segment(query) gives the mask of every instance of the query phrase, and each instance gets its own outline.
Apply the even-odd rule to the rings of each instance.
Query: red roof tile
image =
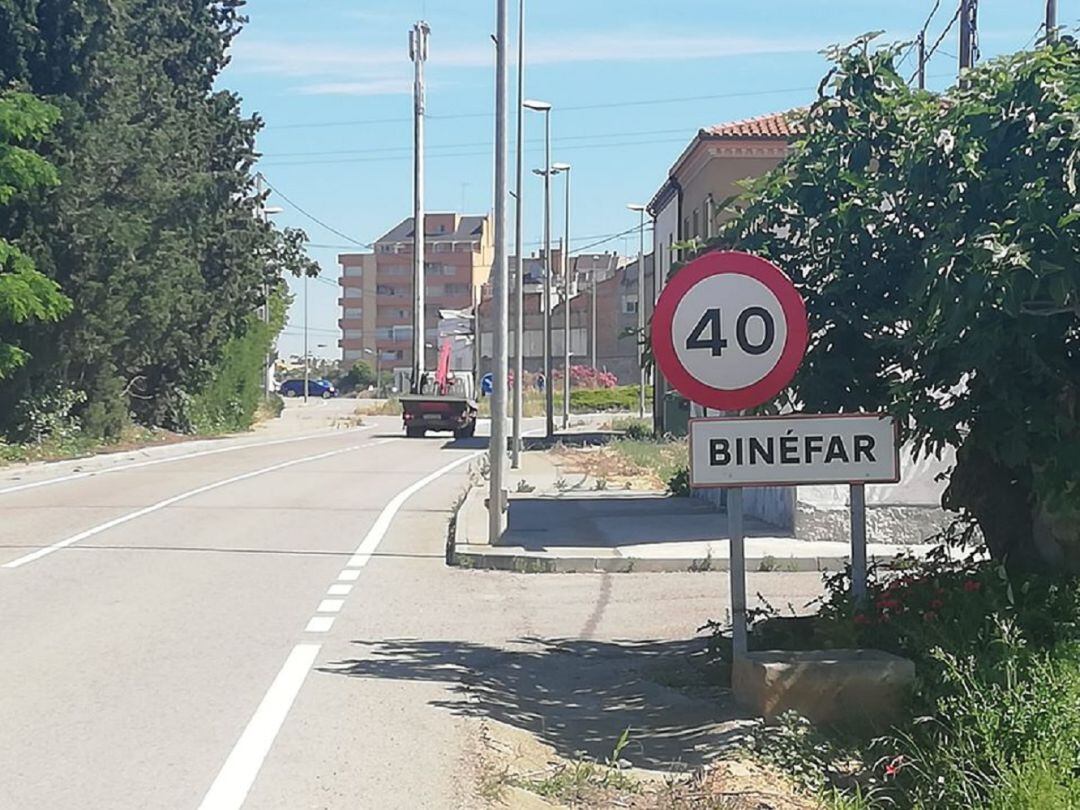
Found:
[[[794,124],[788,119],[789,113],[777,113],[704,128],[701,132],[702,137],[715,138],[754,139],[781,139],[788,140],[800,134],[802,129]]]

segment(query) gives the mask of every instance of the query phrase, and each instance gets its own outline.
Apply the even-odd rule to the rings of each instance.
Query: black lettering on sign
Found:
[[[799,464],[798,437],[794,436],[785,436],[780,438],[780,459],[782,464]]]
[[[877,462],[873,453],[876,443],[873,436],[862,434],[857,434],[854,439],[854,447],[855,463],[862,462],[864,454],[868,461],[872,463]]]
[[[721,357],[724,349],[728,346],[728,342],[722,336],[721,310],[717,308],[712,308],[707,310],[687,338],[685,343],[687,350],[709,349],[714,357]]]
[[[804,437],[805,455],[806,462],[812,464],[815,460],[814,456],[822,453],[824,448],[824,437],[819,435],[808,435]]]
[[[775,341],[775,325],[772,315],[764,307],[754,306],[746,309],[739,315],[736,325],[736,338],[740,347],[745,353],[756,356],[767,353],[772,347]],[[753,318],[761,319],[764,329],[764,334],[760,343],[755,344],[750,342],[748,334],[748,323]]]
[[[749,462],[752,466],[757,463],[758,457],[766,464],[774,464],[774,441],[773,437],[766,438],[764,446],[757,438],[751,437],[749,440]]]
[[[735,443],[736,466],[742,466],[744,462],[744,439],[740,438],[736,438]]]
[[[845,463],[849,462],[848,454],[845,446],[842,437],[833,435],[830,439],[824,460],[826,464],[839,460]]]
[[[729,439],[710,439],[710,466],[727,466],[731,461],[730,446]]]

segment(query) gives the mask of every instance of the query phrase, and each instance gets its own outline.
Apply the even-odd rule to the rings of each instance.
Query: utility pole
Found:
[[[564,353],[563,362],[564,376],[562,422],[564,431],[569,427],[570,392],[570,379],[569,375],[571,354],[570,337],[571,318],[570,303],[572,288],[570,275],[569,242],[570,212],[570,187],[571,165],[566,163],[557,163],[548,167],[551,175],[566,174],[564,217],[564,234],[560,243],[561,257],[561,268],[564,315]]]
[[[545,436],[549,441],[554,435],[554,404],[552,382],[552,328],[551,317],[553,264],[551,258],[551,140],[551,103],[527,100],[524,104],[526,108],[545,113],[545,161],[543,170],[533,170],[537,174],[544,177],[544,278],[542,309],[543,321],[543,362],[546,420]]]
[[[640,216],[639,235],[639,249],[637,267],[637,317],[639,348],[639,418],[643,419],[645,414],[645,400],[646,374],[643,355],[643,348],[640,343],[644,336],[645,330],[645,302],[646,298],[644,252],[644,235],[646,206],[641,204],[630,204],[626,206],[632,211],[639,212]]]
[[[524,357],[524,270],[523,217],[523,166],[525,106],[524,87],[525,49],[524,45],[525,29],[525,0],[519,0],[518,7],[516,145],[515,243],[516,257],[516,276],[514,318],[515,352],[513,391],[513,413],[511,465],[513,469],[519,469],[522,440]]]
[[[303,279],[303,341],[304,363],[304,392],[303,399],[306,404],[309,398],[309,390],[310,364],[308,337],[309,333],[308,324],[308,288],[309,284],[306,270]]]
[[[497,21],[496,40],[495,163],[494,235],[495,251],[493,272],[494,334],[494,353],[491,435],[489,450],[490,485],[489,494],[489,543],[497,543],[505,528],[506,491],[504,485],[507,442],[506,429],[508,382],[508,309],[509,304],[506,211],[508,191],[507,164],[507,89],[508,75],[507,42],[508,38],[507,25],[508,0],[496,0]]]
[[[977,26],[978,6],[978,0],[961,0],[960,13],[960,33],[959,66],[960,71],[972,68],[978,57]]]
[[[1057,0],[1047,0],[1046,5],[1046,16],[1045,20],[1046,40],[1048,44],[1052,44],[1058,41],[1057,24]]]
[[[256,190],[258,201],[260,218],[265,226],[269,223],[264,197],[264,178],[260,171],[255,177]],[[267,270],[264,266],[264,275],[262,287],[263,295],[263,304],[261,308],[262,322],[268,325],[270,321],[269,298],[269,286],[265,274]],[[271,358],[269,350],[264,358],[263,379],[263,390],[264,398],[268,397],[270,392],[270,385],[269,381]]]
[[[918,88],[925,91],[926,79],[926,30],[921,30],[918,35],[917,42],[918,68],[917,72],[918,84]]]
[[[425,369],[426,316],[425,309],[425,235],[424,178],[424,145],[426,105],[424,77],[424,65],[428,56],[428,41],[430,29],[425,21],[416,23],[410,33],[410,58],[414,65],[414,178],[413,293],[413,339],[412,388],[414,393],[421,393],[420,388]]]
[[[597,268],[594,266],[591,273],[591,320],[590,337],[591,341],[590,350],[590,356],[591,366],[595,373],[597,369]]]

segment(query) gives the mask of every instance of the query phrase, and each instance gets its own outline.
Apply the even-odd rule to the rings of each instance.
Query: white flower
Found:
[[[938,133],[936,140],[936,147],[943,149],[946,154],[951,154],[951,153],[955,147],[955,138],[953,134],[950,130],[944,129]]]

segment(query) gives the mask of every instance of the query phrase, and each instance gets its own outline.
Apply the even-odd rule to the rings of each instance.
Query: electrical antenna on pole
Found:
[[[926,82],[926,31],[924,29],[919,32],[917,40],[917,47],[918,69],[917,71],[918,85],[919,90],[925,90]]]
[[[421,393],[421,383],[425,370],[426,321],[425,312],[425,218],[424,195],[424,131],[426,108],[424,76],[424,64],[428,57],[428,42],[430,28],[426,22],[420,20],[410,32],[409,53],[415,69],[414,90],[414,198],[413,235],[413,322],[412,375],[411,386],[414,393]]]
[[[973,67],[979,56],[978,47],[977,21],[978,15],[978,0],[961,0],[960,9],[960,34],[959,67],[960,71]]]

